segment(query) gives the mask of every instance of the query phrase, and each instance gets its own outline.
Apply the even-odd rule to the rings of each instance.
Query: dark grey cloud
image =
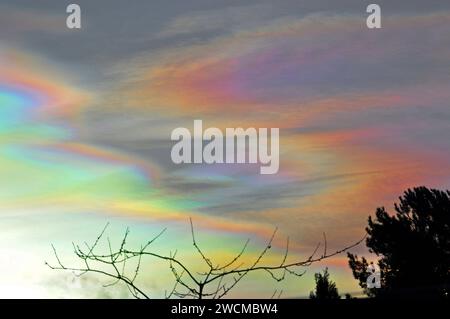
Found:
[[[358,14],[365,15],[365,8],[371,1],[346,0],[340,1],[323,0],[319,1],[306,1],[288,0],[278,1],[250,0],[245,2],[234,0],[194,0],[188,1],[138,0],[131,2],[120,0],[106,0],[96,1],[82,0],[74,1],[82,7],[83,29],[78,31],[67,30],[65,26],[65,7],[73,1],[44,0],[40,1],[24,0],[1,0],[0,7],[5,15],[22,11],[21,15],[35,15],[45,26],[45,21],[49,19],[51,28],[34,29],[30,28],[24,32],[23,27],[28,22],[18,18],[12,25],[1,25],[0,38],[21,45],[25,42],[27,47],[37,50],[61,61],[101,68],[118,59],[123,59],[138,53],[186,44],[187,42],[208,40],[216,36],[232,32],[240,26],[247,27],[283,17],[301,18],[313,13],[326,12],[337,14]],[[384,14],[419,13],[433,12],[450,9],[450,4],[445,1],[384,1],[376,1],[382,6]]]

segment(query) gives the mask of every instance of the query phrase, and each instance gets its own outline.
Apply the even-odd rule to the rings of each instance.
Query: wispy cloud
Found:
[[[265,238],[277,224],[295,243],[293,249],[301,253],[310,252],[325,231],[335,247],[360,239],[368,215],[379,205],[390,205],[404,188],[420,184],[449,188],[449,104],[450,11],[413,11],[385,15],[382,30],[366,30],[359,11],[319,12],[293,1],[274,7],[267,5],[228,6],[222,2],[213,8],[162,6],[160,15],[152,19],[135,9],[109,12],[95,20],[92,11],[86,10],[87,17],[97,28],[68,37],[58,34],[63,13],[55,15],[54,10],[24,9],[3,6],[0,15],[0,26],[7,22],[9,29],[2,28],[0,48],[0,172],[4,182],[0,185],[1,207],[18,221],[24,235],[30,231],[15,212],[24,211],[34,217],[36,209],[48,218],[47,229],[73,229],[57,236],[60,243],[77,234],[75,227],[89,221],[96,224],[110,217],[133,223],[141,239],[148,235],[148,230],[165,226],[175,229],[173,244],[183,244],[186,233],[180,230],[190,215],[205,235],[206,248],[220,247],[218,254],[227,255],[244,235]],[[252,165],[175,165],[170,160],[170,130],[182,126],[190,128],[195,118],[203,119],[206,126],[227,127],[280,127],[281,162],[279,175],[262,177]],[[224,248],[221,240],[228,234],[234,244]],[[135,18],[123,24],[117,18],[129,14]],[[72,216],[64,220],[55,211]],[[156,26],[151,29],[145,22],[151,20]],[[102,11],[92,4],[94,13]],[[335,265],[342,267],[342,258]]]

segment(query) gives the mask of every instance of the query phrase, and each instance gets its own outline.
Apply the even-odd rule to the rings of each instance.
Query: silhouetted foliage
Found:
[[[367,283],[369,262],[364,258],[348,253],[349,263],[355,277],[368,296],[377,297],[407,297],[436,298],[447,297],[449,292],[450,266],[450,191],[444,191],[422,187],[418,187],[404,192],[403,196],[399,198],[400,202],[394,205],[395,215],[389,215],[384,207],[377,208],[375,220],[369,217],[368,222],[366,244],[370,252],[379,256],[378,265],[380,272],[381,288],[368,288]]]
[[[316,285],[315,290],[310,293],[310,299],[325,300],[336,299],[340,299],[339,293],[335,283],[331,281],[329,277],[328,268],[326,268],[323,273],[315,273],[315,281]]]

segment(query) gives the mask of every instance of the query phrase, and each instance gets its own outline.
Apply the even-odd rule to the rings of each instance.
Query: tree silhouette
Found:
[[[174,284],[170,291],[166,292],[166,298],[176,297],[181,298],[221,298],[227,295],[247,274],[255,272],[266,272],[274,281],[283,281],[288,274],[299,278],[306,272],[305,268],[312,264],[344,252],[362,242],[362,239],[354,244],[331,253],[327,253],[326,237],[324,235],[323,254],[317,253],[322,243],[318,244],[310,256],[303,260],[290,261],[288,257],[289,251],[289,238],[287,239],[284,254],[280,255],[280,263],[266,264],[262,261],[271,248],[277,231],[276,228],[265,246],[253,261],[249,263],[241,262],[249,242],[249,239],[237,254],[227,262],[221,264],[217,264],[207,256],[197,243],[192,220],[190,220],[192,244],[200,259],[206,267],[207,271],[199,271],[188,266],[177,257],[177,252],[170,252],[168,256],[150,250],[150,246],[164,234],[164,230],[138,249],[130,249],[126,247],[129,230],[127,229],[119,247],[113,250],[110,240],[106,238],[109,250],[107,253],[98,253],[98,247],[100,242],[105,239],[106,226],[92,245],[84,242],[84,246],[74,245],[74,252],[84,265],[80,267],[68,267],[61,260],[54,246],[52,245],[57,264],[53,265],[45,262],[52,269],[71,271],[78,276],[82,276],[88,273],[97,273],[113,280],[104,286],[112,286],[120,282],[125,284],[134,298],[150,298],[150,293],[136,281],[141,269],[141,265],[144,258],[148,258],[167,262],[174,279]],[[280,297],[282,291],[275,291],[272,297]]]
[[[315,291],[311,291],[310,295],[310,299],[323,300],[340,299],[339,293],[335,283],[329,279],[328,267],[327,269],[326,267],[322,275],[320,272],[315,274],[315,285],[316,283]]]
[[[384,207],[377,208],[375,220],[368,218],[366,245],[371,253],[375,253],[379,258],[377,263],[380,271],[381,288],[372,288],[367,285],[370,263],[364,258],[348,253],[349,265],[360,285],[369,296],[376,297],[417,297],[436,298],[447,297],[449,292],[450,268],[450,192],[427,188],[422,186],[405,191],[398,204],[394,204],[395,214],[390,216]]]

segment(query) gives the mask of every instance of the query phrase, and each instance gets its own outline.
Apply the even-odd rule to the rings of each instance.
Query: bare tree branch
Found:
[[[208,271],[198,272],[193,270],[177,257],[177,252],[171,253],[167,256],[149,250],[150,245],[162,236],[166,229],[164,229],[145,244],[136,250],[126,249],[129,232],[127,228],[118,249],[114,249],[109,237],[106,237],[108,253],[102,254],[95,252],[100,242],[104,237],[108,225],[107,223],[92,245],[85,243],[83,248],[73,243],[74,252],[77,257],[83,261],[84,266],[79,268],[73,267],[66,267],[57,253],[56,248],[52,245],[53,252],[56,259],[57,265],[45,264],[50,268],[73,272],[77,276],[82,276],[88,273],[95,273],[103,275],[113,280],[103,286],[107,287],[112,286],[121,282],[125,284],[131,294],[136,298],[151,298],[143,287],[138,287],[137,280],[141,270],[142,261],[144,257],[167,262],[174,279],[174,284],[170,292],[165,292],[166,298],[221,298],[225,296],[245,277],[250,273],[261,271],[268,273],[271,278],[277,282],[282,281],[289,275],[300,277],[304,275],[307,267],[312,264],[337,255],[361,243],[365,237],[353,244],[331,253],[327,253],[327,240],[324,232],[323,237],[324,250],[321,256],[315,256],[322,243],[317,244],[311,255],[305,260],[299,260],[292,262],[288,262],[290,242],[288,237],[284,252],[281,256],[279,264],[263,264],[264,258],[272,247],[278,229],[276,228],[263,248],[254,260],[247,267],[243,262],[238,264],[238,260],[242,259],[250,241],[246,241],[241,250],[227,262],[222,265],[215,265],[211,259],[207,257],[196,240],[194,227],[191,217],[189,220],[193,246],[207,267]],[[282,291],[275,290],[272,298],[281,297]],[[134,267],[128,276],[128,266],[132,259]]]

